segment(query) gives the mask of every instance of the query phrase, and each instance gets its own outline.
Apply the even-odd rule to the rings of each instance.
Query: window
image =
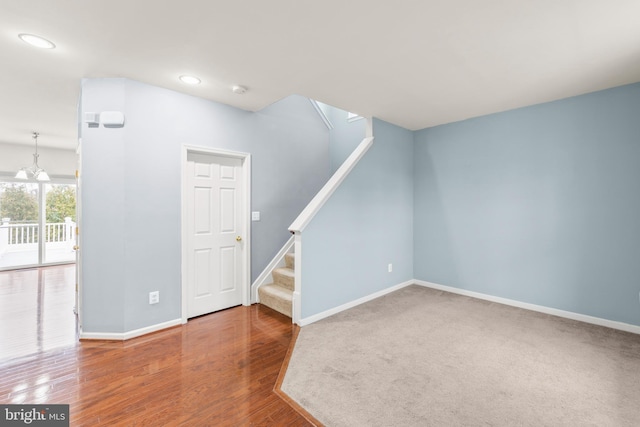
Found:
[[[18,181],[11,178],[1,178],[0,183],[0,270],[20,267],[75,262],[75,240],[76,190],[74,183],[55,180],[48,182],[30,182]]]

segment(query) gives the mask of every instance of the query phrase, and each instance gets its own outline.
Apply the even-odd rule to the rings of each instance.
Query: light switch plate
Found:
[[[252,221],[260,221],[260,212],[258,211],[253,211],[251,217]]]

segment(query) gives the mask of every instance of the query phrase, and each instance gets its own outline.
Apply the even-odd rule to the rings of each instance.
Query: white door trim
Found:
[[[77,164],[76,175],[76,227],[73,231],[76,240],[75,244],[76,256],[76,261],[75,265],[76,271],[76,278],[75,307],[77,318],[77,326],[81,335],[83,330],[82,291],[83,287],[82,278],[82,254],[80,250],[82,242],[79,232],[82,222],[81,171],[82,173],[82,139],[78,137],[78,142],[76,150],[76,160]]]
[[[241,209],[242,215],[241,221],[243,222],[246,230],[243,239],[245,246],[245,250],[243,260],[244,266],[241,279],[242,287],[242,304],[246,306],[250,305],[250,297],[251,239],[251,225],[250,221],[251,199],[251,155],[247,153],[183,144],[181,156],[181,286],[182,304],[181,302],[182,324],[187,323],[187,259],[188,255],[186,235],[187,237],[187,204],[185,187],[187,182],[187,157],[188,153],[197,153],[213,155],[223,157],[237,158],[242,161],[242,170],[244,181],[244,198]]]

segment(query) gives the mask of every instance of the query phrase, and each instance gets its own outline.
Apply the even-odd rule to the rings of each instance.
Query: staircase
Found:
[[[289,317],[292,317],[292,305],[294,286],[294,253],[288,253],[284,256],[286,267],[275,268],[272,272],[273,283],[262,286],[258,288],[259,302]]]

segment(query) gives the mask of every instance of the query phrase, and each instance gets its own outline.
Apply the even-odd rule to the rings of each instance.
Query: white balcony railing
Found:
[[[27,249],[29,247],[37,245],[40,239],[39,225],[31,223],[11,223],[10,218],[3,218],[0,224],[0,257],[6,253],[16,251]],[[71,249],[75,243],[74,233],[75,224],[70,217],[66,217],[64,223],[46,223],[44,233],[45,243],[68,244]]]

